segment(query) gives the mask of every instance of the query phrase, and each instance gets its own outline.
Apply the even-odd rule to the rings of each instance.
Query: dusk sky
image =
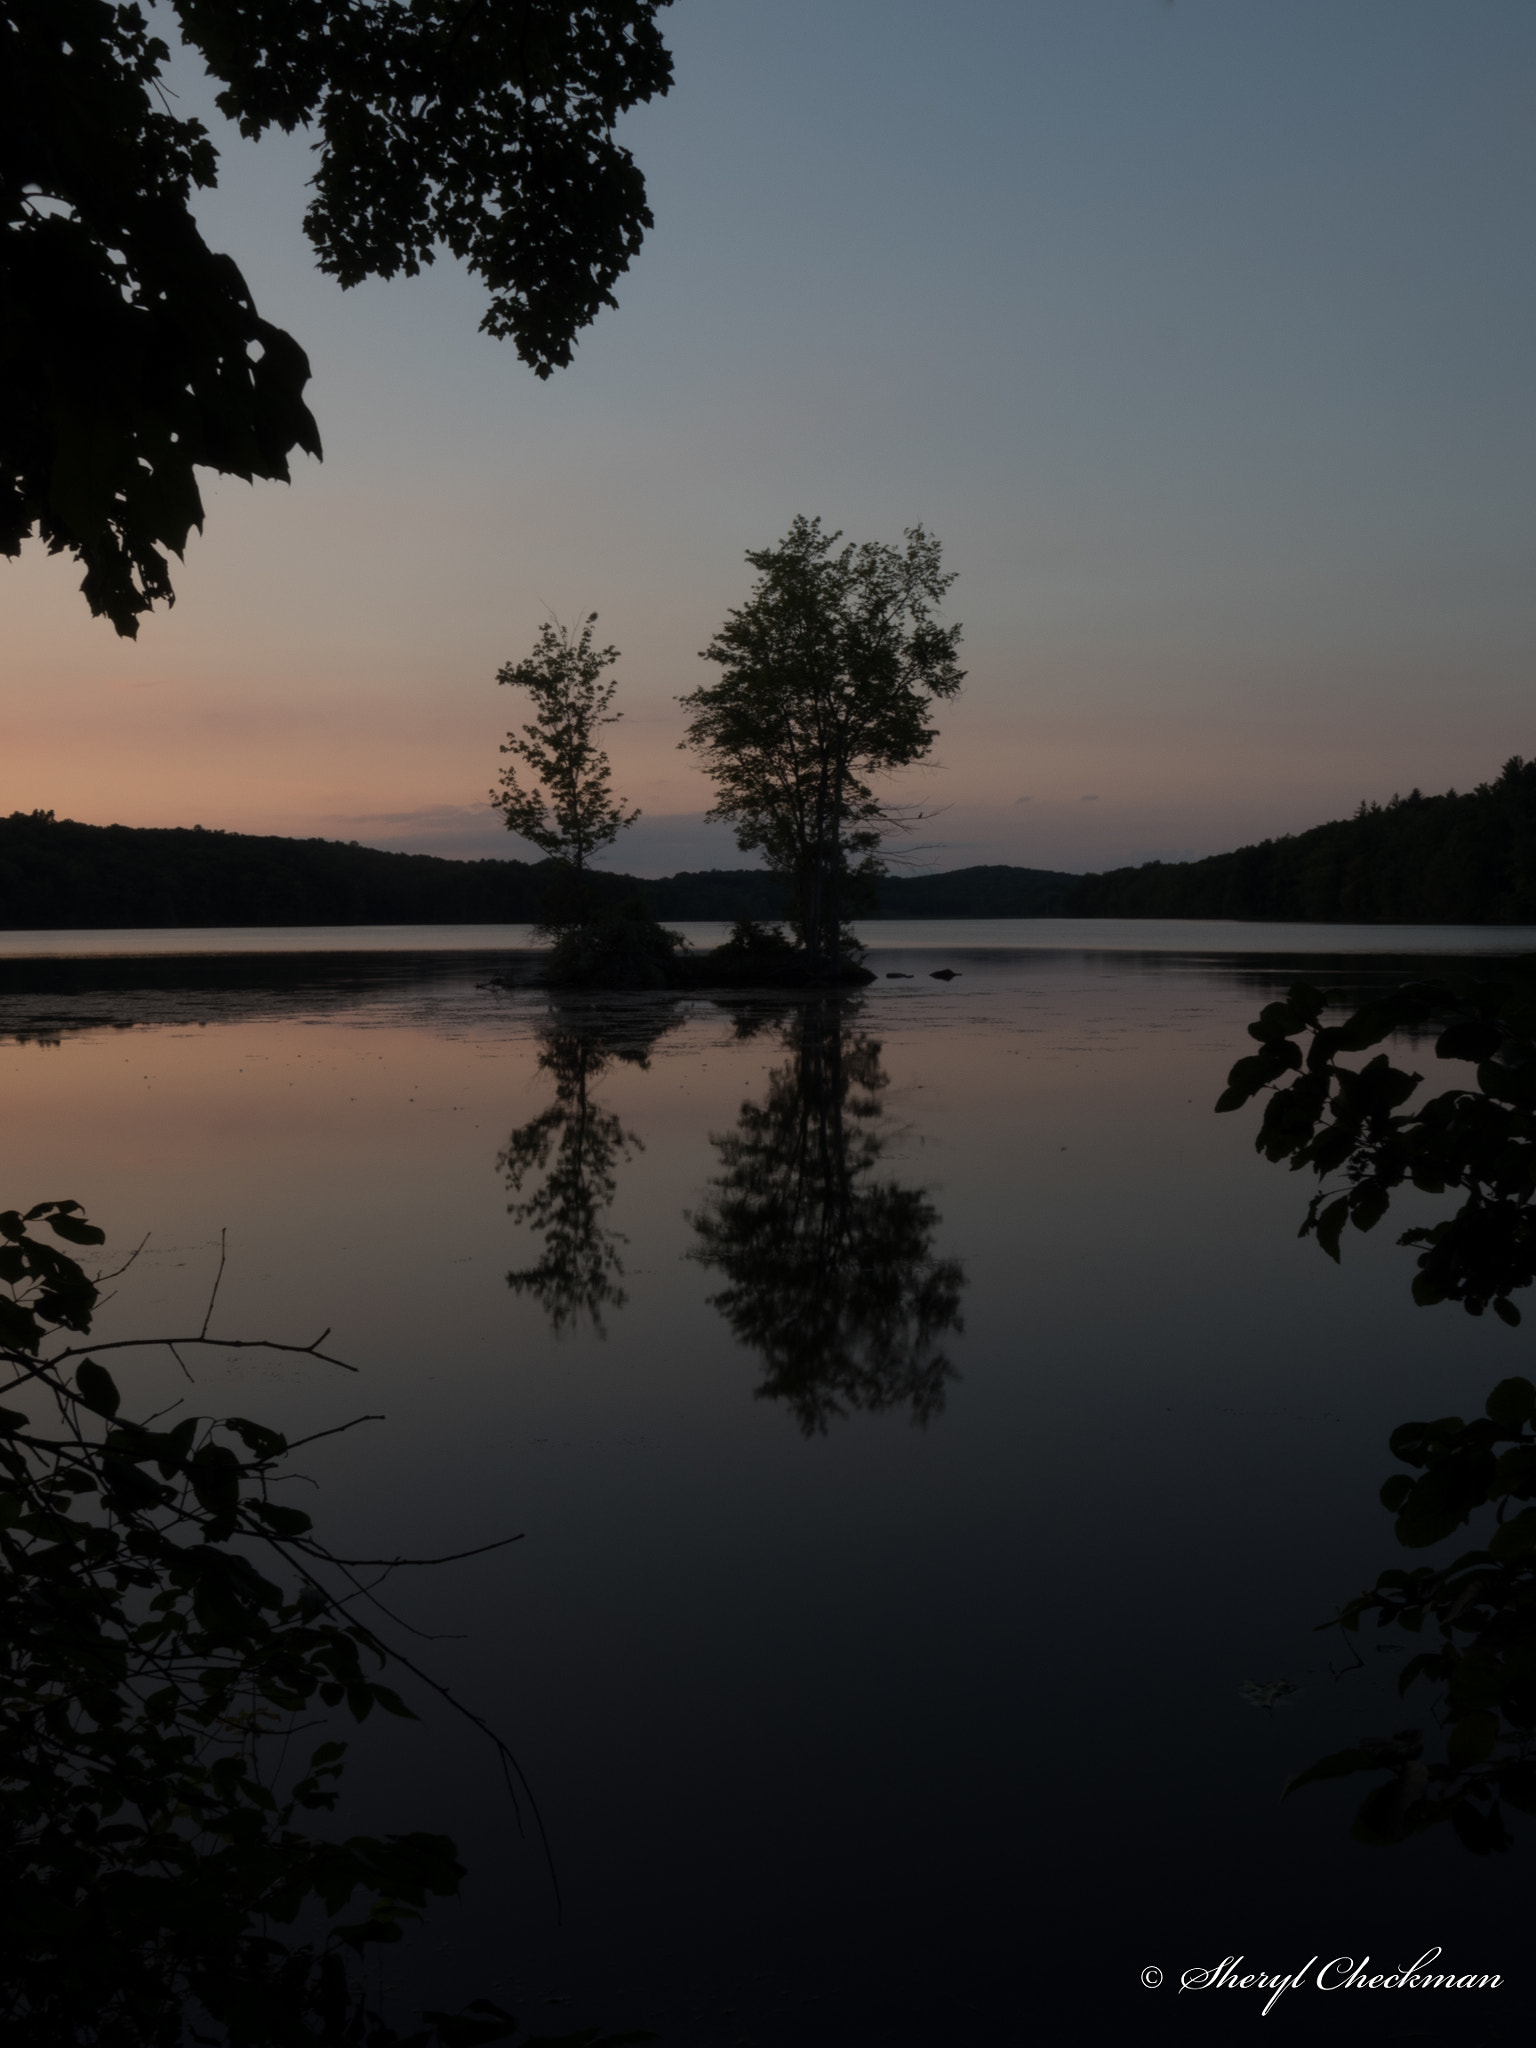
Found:
[[[307,347],[325,462],[299,461],[292,487],[204,480],[208,522],[175,577],[179,600],[127,643],[85,610],[77,566],[33,548],[0,571],[6,609],[0,811],[328,837],[459,855],[529,854],[485,805],[506,726],[527,714],[494,673],[529,650],[542,619],[593,611],[619,648],[622,722],[609,733],[617,788],[646,814],[610,858],[642,874],[741,862],[727,829],[701,824],[709,787],[683,753],[677,696],[708,676],[697,652],[750,586],[743,551],[772,544],[802,511],[858,539],[894,540],[919,520],[942,539],[970,676],[909,796],[930,811],[909,848],[924,868],[992,861],[1078,869],[1202,854],[1329,819],[1397,791],[1471,786],[1536,746],[1536,6],[1520,0],[679,0],[662,22],[677,61],[674,91],[625,125],[648,182],[657,227],[569,369],[541,385],[511,349],[476,333],[484,295],[456,265],[345,294],[315,271],[299,225],[309,158],[302,138],[244,144],[217,119],[198,66],[179,67],[180,109],[206,108],[224,151],[222,187],[199,207],[206,236],[240,263],[262,311]]]

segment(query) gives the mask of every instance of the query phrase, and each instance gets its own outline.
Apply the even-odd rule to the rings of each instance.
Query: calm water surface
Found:
[[[309,1458],[326,1533],[362,1554],[449,1550],[521,1530],[509,1552],[395,1582],[395,1611],[437,1639],[414,1650],[513,1740],[543,1809],[566,1901],[557,1926],[541,1850],[519,1828],[488,1751],[448,1716],[359,1736],[354,1824],[453,1831],[474,1878],[395,1972],[410,1994],[499,1997],[542,2031],[626,2022],[680,2045],[1218,2038],[1337,2029],[1343,2039],[1513,2041],[1532,2025],[1531,1829],[1513,1856],[1484,1862],[1439,1839],[1372,1853],[1344,1835],[1360,1784],[1277,1800],[1285,1776],[1329,1749],[1426,1718],[1394,1695],[1394,1657],[1337,1679],[1338,1639],[1313,1628],[1397,1556],[1378,1490],[1390,1428],[1413,1415],[1474,1409],[1497,1378],[1533,1368],[1526,1332],[1411,1306],[1399,1225],[1348,1241],[1341,1269],[1294,1235],[1310,1189],[1253,1154],[1255,1115],[1210,1112],[1256,1008],[1301,971],[1358,989],[1536,946],[1536,933],[1049,922],[868,928],[877,984],[841,1006],[637,996],[550,1003],[499,933],[381,933],[315,951],[291,934],[150,935],[11,934],[0,976],[11,1203],[73,1195],[121,1248],[151,1235],[105,1314],[113,1335],[197,1327],[227,1228],[216,1329],[306,1341],[324,1327],[360,1374],[270,1360],[200,1363],[197,1402],[299,1430],[383,1414]],[[1253,1995],[1179,1996],[1179,1973],[1239,1953],[1268,1971],[1344,1954],[1408,1963],[1438,1942],[1459,1968],[1502,1971],[1507,1990],[1456,2011],[1296,1995],[1263,2022]],[[1286,1677],[1303,1690],[1272,1718],[1244,1704],[1241,1683]],[[170,1365],[143,1369],[139,1407],[182,1394]]]

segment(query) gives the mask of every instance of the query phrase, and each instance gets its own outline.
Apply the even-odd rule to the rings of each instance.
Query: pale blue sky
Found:
[[[650,184],[657,230],[570,369],[545,385],[476,330],[482,295],[456,268],[344,295],[313,272],[298,228],[306,154],[300,141],[230,144],[205,230],[243,265],[262,309],[308,346],[327,459],[284,488],[217,485],[179,581],[180,603],[127,646],[85,615],[63,563],[4,569],[11,621],[0,810],[50,803],[62,816],[296,831],[458,852],[524,852],[482,807],[515,704],[492,677],[530,644],[543,612],[595,609],[624,654],[617,780],[648,814],[614,859],[650,872],[737,859],[728,835],[697,825],[708,794],[675,745],[700,646],[748,586],[742,551],[772,542],[801,510],[873,539],[922,519],[944,542],[972,676],[913,795],[941,807],[925,864],[996,860],[1078,868],[1209,851],[1339,814],[1399,788],[1465,786],[1536,746],[1531,690],[1536,649],[1536,10],[1525,0],[948,0],[684,0],[665,16],[678,83],[627,130]]]

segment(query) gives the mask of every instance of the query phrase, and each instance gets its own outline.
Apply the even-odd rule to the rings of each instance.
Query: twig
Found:
[[[130,1268],[140,1255],[149,1241],[151,1233],[147,1233],[140,1243],[127,1256],[119,1267],[109,1272],[98,1274],[94,1277],[93,1285],[99,1286],[120,1276]]]
[[[428,1566],[463,1560],[503,1548],[524,1539],[524,1534],[520,1532],[516,1535],[497,1540],[465,1551],[432,1558],[398,1557],[392,1559],[372,1558],[344,1558],[326,1552],[329,1562],[358,1568],[371,1567],[382,1567],[389,1570],[404,1566]]]
[[[455,1697],[450,1688],[429,1674],[402,1653],[365,1631],[375,1652],[402,1667],[484,1735],[496,1749],[521,1833],[521,1810],[512,1780],[513,1772],[525,1795],[538,1832],[555,1899],[557,1924],[563,1924],[563,1897],[551,1846],[536,1799],[515,1754],[489,1723]],[[287,1558],[294,1570],[334,1609],[338,1598],[293,1555],[294,1546],[262,1531],[262,1540]]]
[[[305,1437],[290,1441],[285,1440],[287,1452],[291,1452],[316,1441],[348,1431],[352,1428],[373,1421],[383,1421],[388,1418],[382,1413],[368,1413],[353,1418],[347,1422],[311,1434]],[[308,1475],[290,1474],[283,1477],[304,1478]]]
[[[214,1308],[227,1257],[227,1226],[221,1227],[220,1240],[220,1258],[200,1335],[205,1338]]]
[[[55,1366],[71,1358],[127,1349],[142,1349],[160,1345],[172,1348],[176,1345],[203,1345],[213,1348],[246,1349],[263,1349],[286,1355],[314,1357],[354,1374],[358,1368],[318,1349],[330,1332],[328,1327],[312,1344],[302,1345],[265,1340],[216,1339],[202,1335],[115,1340],[104,1344],[86,1344],[67,1347],[39,1362]]]

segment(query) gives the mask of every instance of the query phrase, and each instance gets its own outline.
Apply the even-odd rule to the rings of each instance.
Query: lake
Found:
[[[1427,1718],[1427,1693],[1397,1699],[1393,1656],[1341,1676],[1341,1639],[1315,1627],[1401,1556],[1378,1498],[1391,1427],[1415,1415],[1475,1412],[1495,1380],[1532,1369],[1528,1332],[1410,1303],[1411,1256],[1393,1240],[1436,1206],[1412,1196],[1334,1264],[1296,1234],[1311,1187],[1254,1154],[1258,1111],[1211,1113],[1252,1016],[1300,974],[1356,992],[1536,950],[1536,931],[1048,922],[865,926],[875,984],[841,1003],[634,994],[550,1000],[523,931],[7,935],[0,947],[10,1202],[75,1197],[121,1253],[147,1237],[96,1327],[114,1337],[198,1328],[227,1238],[214,1331],[306,1343],[319,1332],[358,1372],[254,1353],[197,1358],[195,1403],[305,1433],[365,1412],[386,1418],[306,1452],[310,1509],[335,1547],[367,1555],[447,1553],[520,1531],[511,1549],[393,1582],[400,1641],[511,1740],[544,1816],[564,1903],[482,1740],[444,1711],[358,1733],[348,1816],[357,1827],[447,1829],[472,1870],[469,1888],[392,1967],[404,1993],[500,1999],[539,2031],[646,2025],[674,2045],[1229,2039],[1259,2025],[1254,1994],[1180,1994],[1181,1973],[1240,1954],[1265,1971],[1369,1952],[1385,1970],[1441,1945],[1448,1965],[1506,1977],[1491,1998],[1288,1995],[1266,2026],[1366,2040],[1529,2038],[1531,1828],[1512,1857],[1473,1858],[1442,1830],[1385,1852],[1346,1839],[1365,1780],[1278,1797],[1286,1776],[1329,1750]],[[188,1393],[171,1360],[144,1365],[126,1398],[139,1411]],[[1240,1690],[1280,1678],[1300,1689],[1270,1714]]]

